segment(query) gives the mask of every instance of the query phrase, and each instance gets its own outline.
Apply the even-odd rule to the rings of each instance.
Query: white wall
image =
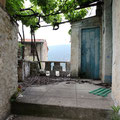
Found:
[[[112,10],[113,16],[113,66],[112,75],[113,73],[112,80],[112,94],[116,104],[120,105],[120,0],[113,0],[113,12]]]
[[[102,46],[102,55],[103,53],[102,58],[102,81],[106,83],[111,83],[112,79],[112,0],[104,0],[103,11],[102,19],[103,17],[102,24],[102,29],[103,27],[102,31],[103,35]]]

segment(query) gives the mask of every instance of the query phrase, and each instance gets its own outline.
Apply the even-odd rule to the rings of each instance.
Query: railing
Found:
[[[64,61],[39,61],[41,62],[42,70],[45,71],[47,77],[48,76],[62,76],[62,77],[66,76],[70,76],[70,62]]]
[[[21,82],[21,80],[24,80],[24,78],[29,76],[30,75],[34,76],[37,75],[52,76],[68,77],[70,76],[70,62],[64,61],[40,61],[41,65],[41,69],[39,68],[38,63],[37,61],[30,61],[22,60],[18,60],[18,76]]]

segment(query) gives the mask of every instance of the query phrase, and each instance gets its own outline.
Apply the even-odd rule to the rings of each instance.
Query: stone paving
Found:
[[[40,86],[34,85],[27,88],[26,89],[22,94],[23,96],[18,97],[17,100],[18,101],[26,103],[42,104],[49,105],[55,105],[60,106],[73,107],[90,108],[107,109],[111,109],[111,107],[113,104],[112,97],[111,99],[111,94],[110,94],[106,97],[105,98],[103,97],[90,94],[89,95],[89,91],[100,88],[101,86],[96,85],[88,83],[80,83],[73,81],[62,81],[64,82],[60,82],[52,84],[44,85]]]

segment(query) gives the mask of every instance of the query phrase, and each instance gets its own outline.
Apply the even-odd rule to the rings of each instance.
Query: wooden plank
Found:
[[[100,66],[99,68],[100,64],[100,28],[96,28],[95,33],[95,67],[94,76],[95,74],[94,79],[99,79],[99,72]]]
[[[90,65],[91,58],[90,60],[91,52],[91,47],[90,34],[90,29],[88,29],[86,35],[87,36],[86,41],[86,66],[87,64],[86,69],[86,74],[89,79],[91,76],[91,63]]]
[[[93,79],[94,79],[94,75],[95,63],[95,44],[94,40],[95,34],[94,29],[90,29],[90,45],[91,43],[90,47],[91,45],[90,52],[90,69],[91,73],[90,78]]]
[[[81,42],[82,46],[81,55],[81,66],[82,76],[83,74],[83,77],[86,72],[86,63],[85,65],[86,61],[86,57],[85,54],[86,54],[85,52],[86,48],[85,50],[86,38],[86,31],[84,30],[80,31],[82,32],[82,37],[81,35],[82,41]]]

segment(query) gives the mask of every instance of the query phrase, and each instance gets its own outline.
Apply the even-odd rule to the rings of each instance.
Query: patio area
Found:
[[[26,89],[22,94],[23,96],[18,97],[17,100],[17,101],[27,103],[43,104],[50,105],[64,106],[71,107],[77,107],[90,108],[107,109],[111,109],[111,107],[113,104],[113,102],[111,98],[111,94],[107,94],[109,95],[107,97],[103,97],[91,94],[89,92],[99,88],[102,86],[91,84],[93,83],[84,82],[86,83],[80,83],[73,81],[64,81],[62,82],[56,82],[52,84],[44,85],[41,86],[37,85],[33,85],[27,88]],[[102,87],[104,88],[103,85]]]
[[[91,118],[99,120],[110,120],[112,110],[111,106],[113,106],[113,101],[111,97],[111,93],[109,93],[107,97],[104,97],[96,95],[91,94],[88,92],[101,88],[110,88],[110,86],[105,84],[102,84],[101,81],[97,80],[90,80],[80,79],[62,78],[64,79],[58,78],[49,78],[49,80],[44,79],[46,80],[44,81],[43,79],[45,78],[41,78],[25,89],[18,97],[15,102],[12,102],[12,114],[23,115],[37,116],[41,117],[56,118],[68,119],[91,120]],[[42,79],[44,82],[40,82]]]

